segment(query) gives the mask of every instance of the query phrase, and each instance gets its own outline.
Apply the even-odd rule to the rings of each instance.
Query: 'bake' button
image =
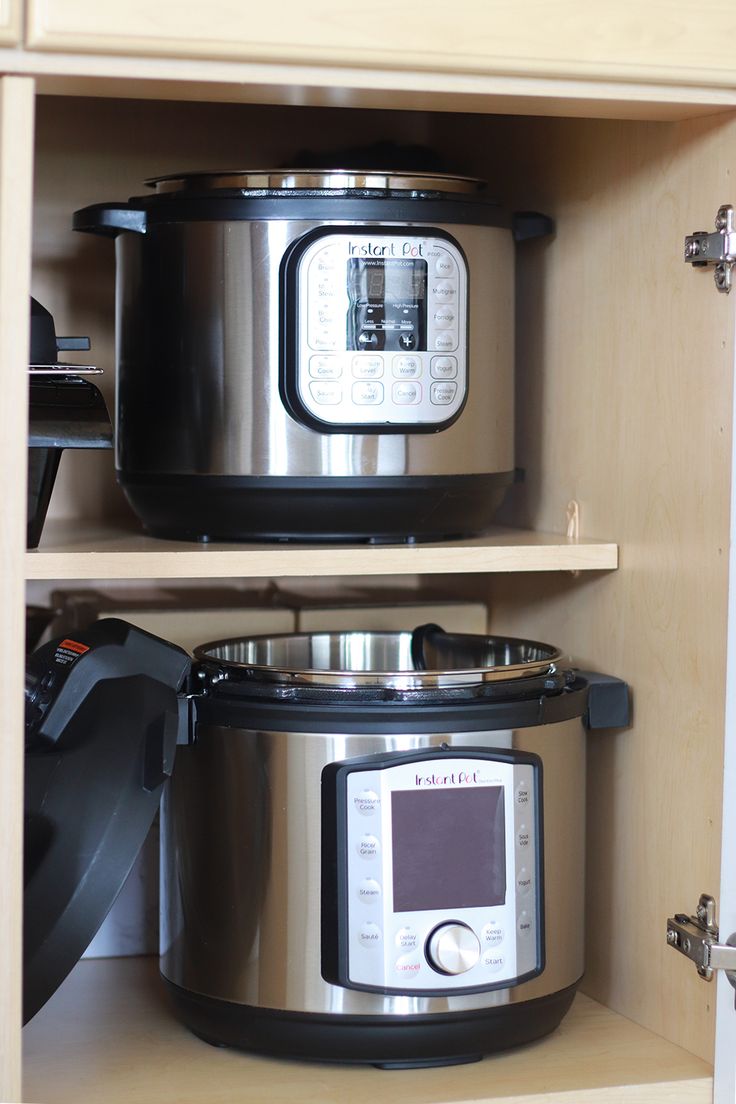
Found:
[[[532,886],[532,877],[526,867],[521,867],[517,873],[516,884],[517,894],[521,897],[525,897],[530,893]]]
[[[489,950],[484,953],[481,960],[483,965],[489,972],[496,973],[501,971],[505,964],[505,958],[503,954],[493,950]]]
[[[395,970],[398,975],[406,979],[417,975],[421,968],[421,961],[417,953],[411,953],[400,956],[396,961],[395,966]]]
[[[532,934],[533,928],[533,920],[531,915],[525,909],[518,915],[517,922],[517,926],[520,936],[527,938]]]
[[[441,306],[436,312],[434,316],[435,325],[439,328],[446,329],[453,326],[456,320],[456,315],[454,310],[449,306]]]
[[[454,379],[457,375],[457,361],[456,357],[450,356],[437,356],[432,358],[430,368],[431,376],[435,379]]]
[[[352,400],[357,405],[377,405],[382,402],[384,393],[382,384],[368,381],[364,381],[353,384],[352,393]]]
[[[341,374],[341,363],[337,357],[327,356],[312,356],[309,362],[309,372],[310,376],[316,379],[333,379],[338,378]]]
[[[456,273],[456,268],[455,263],[451,256],[442,250],[435,261],[434,270],[436,275],[442,277],[453,277]]]
[[[531,838],[529,830],[525,824],[520,824],[517,830],[517,845],[521,850],[529,848]]]
[[[457,293],[456,285],[454,281],[447,279],[438,279],[431,288],[432,295],[439,301],[444,302],[449,302],[454,301]]]
[[[375,835],[367,834],[360,838],[357,845],[357,851],[361,858],[366,859],[372,859],[376,857],[380,849],[380,843],[378,839]]]
[[[358,896],[361,901],[366,904],[374,904],[378,902],[381,896],[381,886],[374,878],[366,878],[361,880],[358,886]]]
[[[418,383],[407,381],[394,382],[392,393],[393,401],[398,405],[410,405],[419,403],[421,399],[421,385]]]
[[[436,405],[447,405],[452,403],[455,398],[457,390],[457,384],[454,382],[436,382],[431,385],[431,390],[430,394],[431,402]]]
[[[342,399],[342,387],[337,383],[323,381],[310,383],[310,391],[315,402],[321,405],[335,405],[340,403]]]
[[[380,805],[380,797],[376,792],[370,789],[365,789],[355,795],[353,799],[354,805],[358,813],[365,816],[370,816],[376,813]]]
[[[365,947],[371,947],[380,945],[382,938],[381,928],[373,922],[370,921],[363,924],[360,929],[358,935],[359,942]]]
[[[451,351],[457,348],[457,336],[455,330],[444,330],[437,333],[434,343],[435,349],[439,351]]]
[[[416,378],[421,375],[421,361],[419,357],[413,356],[396,356],[393,360],[392,370],[395,377],[401,379]]]
[[[481,932],[481,937],[483,944],[487,947],[493,947],[498,945],[503,941],[504,935],[504,929],[499,923],[491,922],[484,926]]]
[[[399,929],[396,934],[395,939],[396,946],[402,950],[411,950],[416,948],[418,944],[418,937],[415,930],[406,926]]]
[[[384,367],[383,357],[372,355],[370,356],[357,356],[352,359],[352,373],[354,377],[361,379],[369,379],[381,377],[383,375]]]

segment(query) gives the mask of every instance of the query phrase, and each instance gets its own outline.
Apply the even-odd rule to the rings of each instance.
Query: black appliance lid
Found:
[[[179,726],[187,702],[180,695],[192,662],[183,650],[117,619],[108,618],[73,636],[49,642],[28,658],[26,670],[26,724],[24,848],[24,1022],[30,1020],[56,990],[89,945],[123,885],[156,814],[163,784],[172,771]]]
[[[423,625],[411,632],[325,632],[266,635],[212,642],[195,648],[195,657],[201,662],[218,666],[230,681],[246,680],[293,686],[329,687],[350,690],[377,688],[402,691],[445,689],[480,685],[491,682],[508,683],[520,679],[554,675],[563,657],[559,649],[549,644],[507,637],[445,633],[438,625]]]
[[[90,339],[85,336],[65,337],[57,336],[53,317],[49,311],[32,296],[30,302],[30,339],[29,370],[35,375],[42,373],[51,374],[100,374],[101,370],[93,366],[65,364],[58,361],[58,352],[85,351],[90,350]]]
[[[485,190],[488,184],[482,179],[452,174],[416,172],[387,169],[357,169],[335,168],[283,169],[251,169],[176,173],[149,179],[145,183],[159,194],[183,191],[209,191],[223,189],[276,192],[311,191],[361,191],[432,193],[477,195]]]

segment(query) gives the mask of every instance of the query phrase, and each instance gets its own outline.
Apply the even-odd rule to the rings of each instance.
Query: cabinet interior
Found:
[[[526,479],[511,490],[498,519],[506,524],[563,534],[570,501],[578,502],[581,536],[618,541],[622,555],[618,571],[407,576],[393,582],[422,597],[480,598],[490,605],[490,630],[554,641],[586,666],[628,679],[633,690],[634,720],[629,731],[594,734],[589,741],[587,970],[582,989],[592,998],[708,1061],[712,1059],[714,990],[664,945],[665,920],[675,911],[694,908],[699,893],[718,889],[731,458],[732,312],[709,276],[682,263],[683,236],[711,222],[719,205],[732,197],[729,162],[736,126],[730,114],[682,122],[630,121],[56,97],[37,101],[33,293],[55,316],[57,332],[91,335],[91,362],[105,367],[104,390],[112,408],[114,383],[114,255],[109,243],[70,232],[71,213],[79,206],[136,195],[146,177],[180,170],[285,164],[300,150],[331,151],[382,141],[430,147],[455,171],[483,176],[509,209],[538,209],[557,219],[555,238],[521,245],[517,255],[517,461]],[[51,517],[134,521],[115,484],[110,453],[65,454],[51,507]],[[340,584],[327,580],[310,584],[339,599]]]

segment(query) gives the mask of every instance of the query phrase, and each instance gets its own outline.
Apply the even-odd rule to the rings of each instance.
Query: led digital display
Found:
[[[502,786],[475,786],[466,788],[445,788],[434,790],[393,791],[392,796],[392,839],[394,912],[440,910],[503,905],[506,897],[506,847],[504,817],[504,790]]]
[[[358,303],[374,302],[415,304],[426,298],[427,284],[427,262],[422,260],[380,259],[361,259],[351,258],[349,262],[349,294],[352,301]]]

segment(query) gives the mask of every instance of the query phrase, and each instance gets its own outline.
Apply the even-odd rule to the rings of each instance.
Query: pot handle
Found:
[[[513,213],[512,220],[512,230],[514,241],[517,243],[553,234],[555,233],[555,223],[552,218],[538,212],[530,211],[521,211]]]
[[[75,211],[73,217],[73,229],[80,232],[91,233],[114,238],[122,232],[130,232],[142,234],[146,233],[146,211],[135,207],[128,202],[95,204]]]

